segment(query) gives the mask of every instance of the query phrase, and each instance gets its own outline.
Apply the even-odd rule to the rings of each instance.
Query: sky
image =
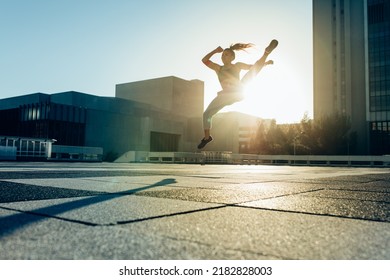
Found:
[[[278,39],[279,45],[269,57],[275,65],[265,67],[247,88],[244,101],[228,107],[223,111],[237,111],[263,118],[275,119],[279,123],[290,123],[300,121],[305,114],[312,116],[313,91],[312,72],[312,0],[195,0],[55,0],[0,0],[0,99],[40,92],[49,94],[67,91],[77,91],[100,96],[115,97],[115,84],[138,81],[168,76],[174,76],[187,80],[202,80],[205,84],[205,108],[221,89],[215,73],[200,62],[203,57],[218,46],[225,48],[236,42],[256,44],[254,48],[236,53],[236,62],[254,63],[262,54],[265,48],[272,39]],[[221,64],[220,55],[214,55],[211,60]]]

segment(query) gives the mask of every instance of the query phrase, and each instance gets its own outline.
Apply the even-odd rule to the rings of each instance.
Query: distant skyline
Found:
[[[247,98],[238,104],[230,107],[223,111],[238,111],[264,118],[274,118],[279,123],[298,122],[306,112],[312,117],[312,87],[312,0],[298,0],[294,1],[280,0],[269,1],[259,0],[224,1],[130,0],[67,0],[62,1],[40,0],[0,0],[0,32],[2,40],[0,71],[0,99],[38,92],[49,94],[73,90],[100,96],[115,97],[115,84],[172,76],[188,80],[197,79],[205,82],[205,107],[220,89],[215,73],[200,63],[203,56],[218,46],[226,47],[235,42],[250,42],[256,44],[256,48],[237,54],[236,60],[254,64],[272,38],[279,39],[280,45],[269,58],[275,61],[275,65],[265,68],[248,88]],[[212,60],[219,62],[220,58],[217,54]]]

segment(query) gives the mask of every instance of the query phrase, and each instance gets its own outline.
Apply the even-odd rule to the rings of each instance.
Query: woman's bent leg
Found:
[[[209,105],[205,111],[203,115],[203,128],[206,129],[210,130],[212,126],[212,117],[216,114],[222,109],[226,106],[231,105],[237,102],[242,100],[243,96],[242,97],[242,93],[224,93],[222,92],[218,94],[218,95]]]
[[[243,99],[243,96],[241,92],[230,93],[226,93],[220,92],[216,98],[211,102],[205,111],[203,115],[203,121],[204,133],[205,135],[201,142],[198,146],[198,150],[204,148],[207,144],[213,140],[212,136],[210,135],[210,131],[212,124],[212,120],[213,116],[226,106],[230,105]]]

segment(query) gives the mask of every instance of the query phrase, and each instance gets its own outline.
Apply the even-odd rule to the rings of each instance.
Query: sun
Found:
[[[267,119],[274,119],[279,123],[292,123],[299,122],[307,111],[310,106],[310,101],[307,97],[307,86],[298,74],[290,69],[288,65],[275,63],[274,65],[265,67],[246,87],[245,92],[245,99],[242,101],[224,109],[224,111],[237,111],[262,118]]]

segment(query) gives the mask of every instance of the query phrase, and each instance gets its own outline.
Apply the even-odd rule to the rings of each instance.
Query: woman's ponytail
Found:
[[[254,45],[250,43],[235,43],[237,44],[233,44],[228,48],[230,49],[235,51],[235,50],[239,51],[240,50],[245,50],[245,49],[253,47]]]

